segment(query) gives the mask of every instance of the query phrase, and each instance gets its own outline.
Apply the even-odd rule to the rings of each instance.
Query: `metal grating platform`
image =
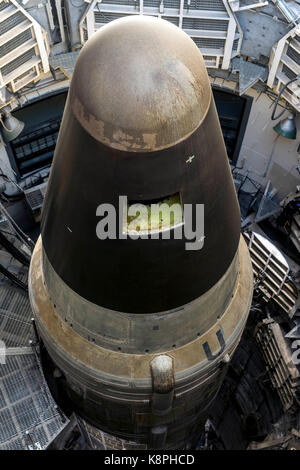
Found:
[[[20,288],[14,286],[10,281],[1,276],[0,281],[0,339],[4,341],[7,348],[16,347],[28,346],[29,340],[34,338],[31,322],[31,310],[28,295],[25,291]],[[28,273],[27,268],[23,266],[8,253],[0,250],[0,260],[2,265],[10,272],[23,282],[27,284],[27,279]]]
[[[0,450],[15,449],[41,449],[46,448],[49,444],[66,425],[68,421],[63,415],[59,413],[56,405],[51,396],[42,373],[36,354],[29,348],[7,349],[6,364],[0,364]]]
[[[31,319],[32,314],[27,292],[11,283],[8,279],[0,275],[0,334],[1,346],[5,348],[5,360],[3,354],[0,355],[0,450],[45,449],[64,428],[68,422],[66,418],[58,409],[52,397],[45,381],[37,352],[28,342],[36,339]],[[19,279],[27,284],[28,268],[22,265],[7,252],[0,250],[0,261],[2,265]]]

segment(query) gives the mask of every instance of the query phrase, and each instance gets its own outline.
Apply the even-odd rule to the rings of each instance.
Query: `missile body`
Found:
[[[111,436],[111,448],[115,437],[152,448],[181,448],[195,444],[244,328],[252,299],[252,270],[247,248],[240,234],[240,213],[222,135],[203,58],[196,45],[183,31],[166,21],[149,17],[135,17],[113,21],[94,35],[83,48],[76,63],[57,144],[42,215],[41,233],[32,258],[29,283],[31,303],[39,333],[51,359],[61,371],[63,387],[73,408],[87,423]],[[150,236],[130,237],[128,209],[136,204],[150,205],[175,200],[182,208],[183,218],[167,222],[162,219],[155,228],[150,227]],[[111,235],[99,237],[97,229],[112,206],[117,217],[107,229]],[[201,240],[197,240],[197,205],[202,205],[204,215]],[[190,240],[186,205],[190,207],[195,244]],[[119,210],[120,196],[126,197],[127,207]],[[184,234],[181,238],[174,235],[179,226]]]

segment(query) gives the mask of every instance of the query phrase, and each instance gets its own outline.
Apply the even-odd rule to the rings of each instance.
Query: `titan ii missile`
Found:
[[[60,372],[63,389],[73,410],[83,419],[95,440],[104,435],[108,447],[184,448],[195,444],[224,377],[228,364],[244,329],[252,299],[252,269],[247,247],[240,234],[240,214],[225,147],[208,76],[202,56],[194,42],[181,30],[169,22],[151,17],[136,16],[113,21],[96,32],[80,52],[73,75],[56,148],[42,214],[41,233],[32,258],[29,281],[31,302],[38,332],[51,360]],[[160,212],[156,225],[148,222],[152,207],[171,206],[174,201],[182,209],[166,222]],[[142,209],[133,218],[131,209],[146,206],[146,216],[140,217]],[[130,223],[137,220],[140,224],[131,232]]]

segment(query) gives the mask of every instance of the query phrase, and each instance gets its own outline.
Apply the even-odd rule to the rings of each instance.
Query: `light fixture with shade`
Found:
[[[297,129],[296,125],[295,116],[293,112],[291,112],[288,117],[277,123],[275,127],[273,128],[277,134],[286,138],[294,140],[296,139]],[[282,111],[275,117],[277,107],[283,93],[290,84],[300,79],[300,73],[297,76],[290,80],[283,86],[278,95],[275,101],[271,117],[271,120],[277,120],[286,112],[284,111],[288,110],[292,108],[284,106]]]
[[[5,141],[8,142],[12,141],[20,135],[24,127],[24,122],[21,121],[15,117],[11,115],[11,113],[7,111],[5,111],[1,116],[0,121],[3,127],[2,130],[2,134]]]
[[[292,139],[295,140],[296,138],[297,130],[295,122],[295,117],[292,113],[288,115],[288,117],[282,120],[278,123],[276,125],[273,129],[274,129],[276,133],[288,139]]]

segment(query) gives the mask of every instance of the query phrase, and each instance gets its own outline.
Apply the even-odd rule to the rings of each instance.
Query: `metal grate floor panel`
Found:
[[[27,292],[15,286],[1,274],[0,279],[0,340],[5,342],[6,351],[5,364],[0,363],[0,450],[35,449],[42,449],[47,447],[68,422],[58,411],[44,378],[37,353],[29,345],[29,339],[35,340],[35,336],[31,320],[32,313]],[[28,269],[12,258],[9,253],[0,250],[0,263],[25,283],[28,275]]]
[[[26,353],[22,354],[22,349],[20,349],[21,354],[17,354],[11,355],[8,348],[8,354],[6,357],[6,363],[0,365],[0,450],[13,449],[46,448],[56,435],[64,428],[68,421],[59,414],[55,403],[51,396],[42,373],[35,353],[29,352],[26,348]]]

